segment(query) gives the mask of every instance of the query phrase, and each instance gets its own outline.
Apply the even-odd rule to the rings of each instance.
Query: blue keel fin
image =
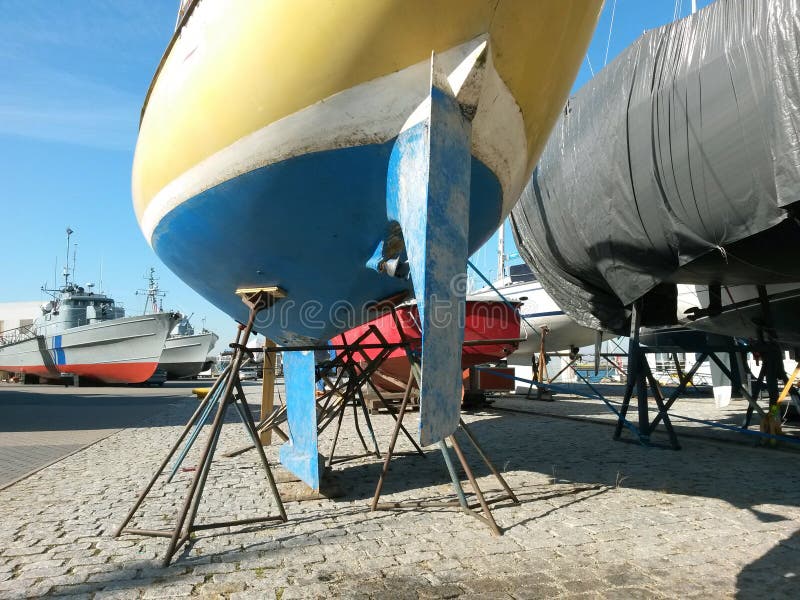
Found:
[[[390,218],[398,222],[402,230],[418,307],[422,332],[422,366],[420,390],[420,444],[425,446],[438,442],[454,432],[459,423],[461,399],[461,348],[463,344],[468,243],[471,167],[471,120],[475,113],[475,104],[460,102],[447,80],[438,70],[435,54],[432,59],[429,113],[418,123],[410,125],[400,133],[392,151],[387,180],[387,208]],[[461,83],[466,96],[476,102],[487,46],[485,42],[471,56]]]
[[[287,414],[290,440],[280,448],[280,460],[284,467],[298,477],[316,491],[320,488],[321,471],[320,466],[322,462],[318,451],[316,399],[315,392],[315,366],[314,353],[310,351],[284,352],[283,357],[285,377]]]

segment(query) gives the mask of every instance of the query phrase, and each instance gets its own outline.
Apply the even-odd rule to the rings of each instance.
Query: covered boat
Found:
[[[645,34],[571,98],[512,217],[517,246],[557,304],[584,326],[628,333],[629,306],[640,300],[642,324],[656,327],[675,324],[679,318],[713,332],[752,338],[771,335],[785,345],[795,345],[800,337],[800,227],[797,216],[800,203],[800,4],[797,0],[719,0],[691,16]],[[679,285],[697,286],[702,304],[678,315]],[[772,305],[772,317],[765,317],[765,305]]]

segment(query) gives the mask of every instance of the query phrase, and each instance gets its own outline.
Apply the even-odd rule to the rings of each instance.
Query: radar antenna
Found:
[[[149,309],[154,313],[163,312],[163,304],[160,299],[167,294],[159,289],[158,283],[159,279],[155,275],[155,270],[152,266],[149,270],[149,274],[143,277],[148,281],[148,285],[146,289],[140,289],[136,291],[136,295],[142,295],[146,296],[145,310],[143,314],[147,314]]]

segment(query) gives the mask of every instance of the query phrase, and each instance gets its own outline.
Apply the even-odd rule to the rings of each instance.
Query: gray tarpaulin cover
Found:
[[[647,33],[571,98],[511,219],[518,248],[558,304],[584,326],[622,330],[626,316],[623,308],[663,282],[707,283],[702,275],[692,274],[691,262],[715,252],[734,281],[737,265],[745,265],[748,258],[727,255],[731,246],[793,218],[785,208],[800,199],[800,0],[720,0],[690,17]],[[749,276],[739,273],[739,283]]]

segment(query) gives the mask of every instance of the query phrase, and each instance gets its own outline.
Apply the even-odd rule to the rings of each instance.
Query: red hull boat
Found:
[[[519,344],[520,332],[520,318],[516,305],[497,300],[471,300],[466,301],[465,324],[465,344],[461,349],[462,368],[466,369],[476,365],[497,362],[516,350]],[[395,309],[396,321],[391,311],[365,324],[352,329],[341,335],[337,342],[352,343],[359,339],[365,344],[374,344],[380,340],[370,329],[374,327],[389,345],[409,341],[412,349],[419,351],[421,337],[417,304],[403,304]],[[411,371],[405,348],[399,347],[393,350],[372,377],[373,383],[385,392],[403,392]],[[365,348],[362,353],[370,359],[375,359],[382,350],[378,348]],[[402,332],[398,330],[398,322]],[[479,342],[485,340],[485,345]]]

